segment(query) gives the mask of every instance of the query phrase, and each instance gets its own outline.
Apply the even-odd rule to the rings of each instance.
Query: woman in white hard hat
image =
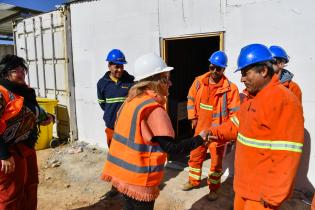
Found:
[[[163,178],[163,171],[167,153],[179,153],[188,152],[206,142],[204,132],[194,138],[180,141],[177,145],[174,142],[174,132],[168,115],[164,107],[169,88],[171,84],[170,79],[170,72],[174,67],[168,67],[160,57],[153,53],[149,53],[142,56],[136,60],[134,73],[137,83],[130,89],[128,97],[118,113],[115,125],[113,138],[101,178],[105,181],[109,181],[122,193],[124,202],[123,207],[124,210],[149,210],[154,208],[154,203],[159,194],[159,185]]]

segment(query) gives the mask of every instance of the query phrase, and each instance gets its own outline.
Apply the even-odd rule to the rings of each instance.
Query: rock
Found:
[[[50,166],[53,168],[59,167],[61,164],[60,162],[56,162],[58,163],[54,163]]]
[[[83,152],[83,147],[79,146],[81,147],[72,148],[71,147],[68,151],[69,154],[75,154]]]

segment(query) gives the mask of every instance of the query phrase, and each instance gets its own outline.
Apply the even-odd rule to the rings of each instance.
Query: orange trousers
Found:
[[[277,210],[280,208],[278,207],[271,208],[265,207],[258,201],[254,201],[243,198],[240,196],[236,194],[235,193],[234,204],[234,210]]]
[[[109,128],[105,128],[105,132],[107,137],[107,143],[109,149],[113,136],[114,132],[114,130]]]
[[[5,174],[0,170],[0,210],[37,210],[37,189],[39,181],[38,178],[38,171],[36,154],[35,150],[22,146],[18,148],[14,146],[14,148],[10,148],[10,153],[13,157],[15,162],[15,168],[14,172],[9,174]],[[0,163],[0,169],[1,167],[1,161]]]
[[[222,173],[222,162],[224,151],[224,145],[217,146],[217,142],[213,142],[207,147],[202,145],[191,151],[190,156],[189,163],[188,161],[189,167],[189,181],[192,185],[196,186],[200,185],[201,179],[202,169],[202,165],[206,157],[207,150],[209,149],[211,157],[211,164],[210,171],[209,173],[207,182],[209,186],[210,191],[216,191],[220,186],[221,179]]]
[[[312,205],[311,206],[311,210],[315,210],[315,194],[313,197]]]

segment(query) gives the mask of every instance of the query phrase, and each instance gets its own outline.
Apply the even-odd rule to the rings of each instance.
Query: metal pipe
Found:
[[[65,14],[64,15],[64,26],[66,37],[66,42],[67,58],[68,82],[69,91],[70,95],[69,97],[70,115],[70,140],[73,141],[78,139],[78,132],[77,125],[76,110],[75,87],[74,74],[73,61],[72,40],[71,21],[70,6],[65,6],[64,9]]]
[[[32,18],[33,22],[32,20],[33,26],[33,35],[34,45],[35,61],[36,76],[37,84],[37,95],[40,96],[41,96],[40,92],[39,81],[38,64],[37,49],[36,39],[35,32],[35,18]]]
[[[47,97],[46,88],[46,80],[45,63],[44,47],[43,34],[42,18],[41,16],[39,17],[40,21],[40,33],[41,49],[41,58],[42,62],[43,74],[43,79],[44,91],[44,95],[45,99]]]
[[[17,34],[17,26],[15,21],[13,21],[12,24],[13,31],[13,35],[14,49],[14,54],[17,55],[17,45],[16,47],[17,43],[17,36],[16,38]]]
[[[51,13],[51,31],[52,47],[52,59],[53,65],[54,81],[54,89],[55,99],[57,99],[57,88],[56,71],[56,66],[55,53],[55,49],[54,32],[54,28],[53,17],[53,13]]]
[[[29,66],[28,53],[27,41],[26,34],[26,24],[24,20],[23,23],[23,27],[24,37],[25,47],[24,49],[25,53],[25,57],[26,61],[28,64]],[[30,78],[29,74],[27,74],[28,82],[29,85],[30,83]]]

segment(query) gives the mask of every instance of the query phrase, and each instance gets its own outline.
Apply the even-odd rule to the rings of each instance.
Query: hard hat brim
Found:
[[[126,64],[128,63],[125,61],[110,61],[106,60],[109,62],[116,64],[121,64],[119,65]]]
[[[174,69],[174,67],[167,67],[163,69],[158,71],[153,71],[147,74],[143,74],[143,75],[137,77],[136,75],[135,80],[135,81],[139,81],[148,77],[158,74],[165,72],[168,72]]]
[[[271,61],[273,60],[273,57],[269,57],[271,58],[262,59],[258,60],[258,58],[255,62],[249,63],[248,64],[241,67],[240,67],[233,72],[235,73],[242,70],[243,69],[248,67],[252,65],[264,62]]]

